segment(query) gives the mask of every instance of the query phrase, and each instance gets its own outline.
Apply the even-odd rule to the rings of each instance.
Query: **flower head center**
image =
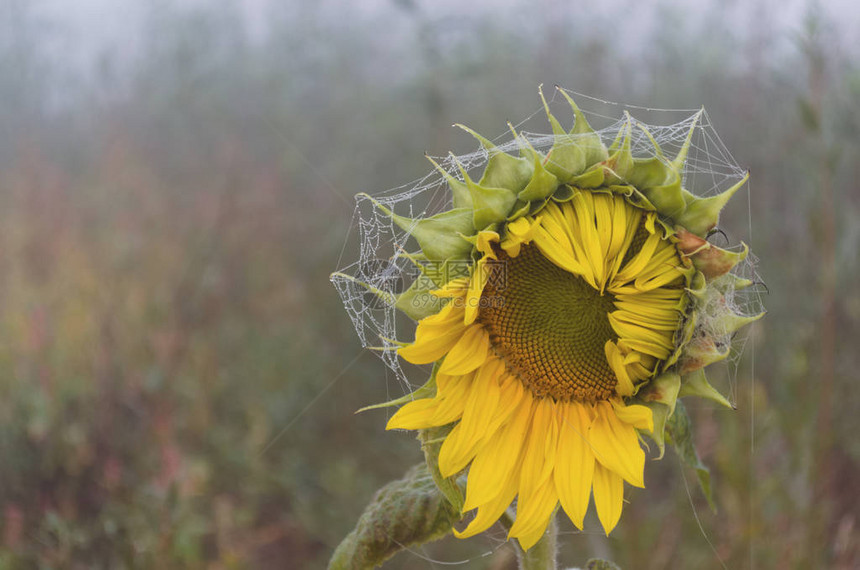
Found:
[[[494,264],[492,277],[484,290],[479,319],[489,333],[492,347],[536,397],[551,396],[557,400],[592,402],[605,399],[612,395],[617,381],[605,355],[605,342],[619,339],[608,320],[608,314],[615,309],[613,296],[607,292],[602,294],[578,276],[558,267],[540,253],[537,247],[526,244],[515,258],[499,252],[500,263]]]

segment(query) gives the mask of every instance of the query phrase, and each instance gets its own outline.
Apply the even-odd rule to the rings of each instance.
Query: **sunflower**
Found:
[[[460,166],[461,180],[438,166],[452,192],[452,209],[417,221],[376,206],[418,241],[423,268],[466,264],[469,273],[462,277],[435,277],[434,302],[415,310],[416,284],[393,302],[417,320],[415,341],[397,350],[403,360],[417,365],[435,363],[432,379],[390,418],[386,429],[422,430],[444,428],[436,468],[443,479],[465,475],[466,491],[462,512],[475,512],[467,527],[454,533],[463,539],[488,529],[515,503],[516,517],[508,533],[527,550],[542,537],[558,505],[581,530],[591,500],[607,535],[617,525],[623,509],[624,483],[643,488],[645,455],[639,435],[649,435],[663,449],[663,430],[679,395],[697,395],[728,403],[707,381],[701,368],[728,355],[728,335],[757,317],[737,315],[724,300],[728,291],[750,284],[730,273],[747,253],[719,249],[706,240],[722,208],[747,177],[719,195],[701,199],[682,188],[682,173],[695,123],[678,155],[669,160],[644,126],[636,124],[654,145],[652,157],[635,158],[630,150],[634,122],[630,116],[608,149],[572,100],[561,90],[576,116],[573,128],[565,132],[543,99],[555,140],[546,155],[533,148],[527,139],[514,133],[521,146],[520,157],[507,154],[473,131],[489,156],[478,183]]]

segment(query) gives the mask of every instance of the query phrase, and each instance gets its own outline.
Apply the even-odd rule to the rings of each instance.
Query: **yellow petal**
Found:
[[[467,398],[469,387],[473,381],[474,373],[461,376],[448,376],[437,373],[437,396],[438,404],[431,420],[434,426],[442,426],[457,420],[462,416]],[[439,379],[446,378],[444,388]]]
[[[539,228],[535,233],[534,243],[545,257],[551,261],[557,266],[571,273],[585,277],[586,273],[593,279],[593,275],[581,264],[575,258],[572,251],[551,237],[544,228]]]
[[[673,348],[672,332],[654,330],[649,327],[645,327],[622,320],[614,312],[608,314],[608,319],[613,329],[621,339],[635,339],[649,342],[662,347],[669,351]]]
[[[530,395],[522,401],[508,423],[495,432],[476,455],[469,470],[466,498],[463,509],[467,511],[490,502],[497,497],[499,491],[518,469],[532,413],[533,401]]]
[[[487,425],[487,433],[493,433],[501,427],[527,398],[530,403],[532,400],[531,394],[525,388],[520,379],[505,372],[498,377],[500,391],[499,404],[491,420]]]
[[[635,208],[630,208],[626,211],[629,215],[626,221],[626,227],[624,230],[624,239],[622,244],[615,255],[615,258],[608,279],[613,282],[617,279],[617,275],[625,258],[626,254],[636,235],[637,230],[641,223],[642,215],[642,211]]]
[[[645,487],[643,478],[645,455],[639,443],[638,436],[633,426],[620,420],[611,404],[605,401],[596,403],[597,416],[590,429],[588,438],[597,461],[605,467],[621,476],[631,484],[638,487]]]
[[[521,249],[522,243],[519,239],[512,239],[506,238],[501,244],[502,249],[507,253],[509,257],[517,257],[519,254]]]
[[[668,265],[662,268],[662,272],[653,276],[637,278],[634,282],[634,287],[639,291],[645,292],[667,286],[676,282],[680,283],[683,278],[685,270],[678,266]]]
[[[489,336],[482,325],[475,324],[468,327],[463,335],[448,353],[438,372],[451,375],[458,374],[465,374],[476,369],[486,361],[489,348]]]
[[[618,345],[622,352],[633,350],[646,354],[651,355],[660,360],[666,359],[672,351],[663,346],[645,340],[632,338],[622,338],[618,340]]]
[[[551,475],[557,451],[557,443],[558,425],[555,412],[555,405],[548,397],[536,401],[534,413],[526,443],[525,455],[522,464],[520,483],[520,501],[531,496]]]
[[[460,339],[465,331],[465,328],[453,328],[437,335],[425,335],[417,340],[411,345],[399,349],[398,353],[405,361],[415,364],[426,364],[437,361],[449,351]]]
[[[618,394],[622,396],[629,396],[633,394],[634,390],[634,386],[625,366],[623,357],[617,346],[612,340],[608,340],[604,348],[607,361],[616,376],[617,382],[615,389]]]
[[[613,236],[613,223],[610,205],[611,196],[603,194],[594,194],[594,204],[595,226],[597,231],[598,239],[602,252],[601,257],[605,267],[610,260],[609,253]]]
[[[673,310],[671,311],[655,312],[657,316],[651,316],[638,312],[619,309],[612,312],[613,318],[616,320],[635,325],[649,328],[655,330],[673,332],[679,328],[682,316],[679,312]]]
[[[423,399],[415,400],[404,405],[390,418],[386,426],[386,430],[395,429],[406,429],[411,430],[428,428],[437,425],[433,423],[432,419],[437,409],[438,401],[424,397]]]
[[[450,281],[441,288],[437,290],[431,291],[431,294],[440,298],[445,298],[460,297],[464,296],[470,280],[466,277],[455,279]]]
[[[645,241],[640,251],[625,265],[621,269],[616,276],[615,282],[620,283],[629,281],[635,278],[647,265],[661,241],[659,234],[651,234]]]
[[[594,221],[594,210],[592,192],[580,192],[574,196],[572,201],[575,205],[575,209],[580,226],[582,244],[585,249],[586,258],[594,276],[594,281],[592,285],[599,289],[604,276],[603,256],[601,252],[600,241]]]
[[[628,206],[625,200],[612,200],[612,207],[611,238],[607,256],[607,261],[614,265],[627,236],[628,217],[633,217],[634,209]]]
[[[554,480],[561,504],[570,519],[579,529],[583,529],[583,522],[588,506],[591,490],[594,467],[594,457],[587,440],[587,432],[591,421],[581,404],[575,403],[563,404],[560,416],[558,451],[554,473]]]
[[[547,479],[529,496],[524,498],[521,492],[517,502],[516,519],[509,532],[508,536],[518,538],[522,549],[527,550],[537,542],[544,533],[550,521],[551,516],[558,503],[558,497],[553,479]]]
[[[439,468],[443,476],[448,477],[464,469],[475,455],[481,442],[488,438],[487,426],[497,411],[501,392],[497,378],[503,371],[503,366],[499,360],[492,360],[479,370],[471,386],[461,420],[447,436],[440,449]]]
[[[607,535],[613,530],[620,518],[623,506],[623,482],[621,477],[597,463],[594,472],[593,490],[595,505],[599,519]]]
[[[484,289],[494,268],[492,265],[487,264],[487,257],[479,259],[475,267],[474,273],[470,282],[466,297],[464,311],[464,324],[473,324],[478,315],[480,304],[480,300]]]
[[[483,254],[496,260],[496,255],[493,249],[492,244],[499,242],[500,238],[499,234],[497,232],[484,230],[477,233],[476,246],[477,250]]]
[[[633,426],[634,428],[642,430],[653,431],[653,417],[652,410],[646,406],[636,404],[630,405],[626,405],[619,400],[613,400],[611,401],[619,420]]]
[[[499,491],[495,498],[479,507],[476,516],[466,528],[461,532],[456,529],[452,530],[457,538],[467,538],[475,535],[487,529],[494,524],[510,505],[515,497],[517,492],[517,477],[515,471],[510,478]]]
[[[420,321],[416,329],[416,339],[413,344],[399,349],[398,354],[405,360],[414,364],[425,364],[436,361],[447,353],[460,339],[466,329],[462,323],[463,315],[463,307],[457,307],[455,303],[449,303],[438,313],[425,318]]]
[[[528,218],[522,217],[512,222],[507,225],[507,234],[501,245],[502,249],[511,257],[518,257],[522,244],[529,244],[533,239],[535,227],[539,224],[540,216],[530,222]]]

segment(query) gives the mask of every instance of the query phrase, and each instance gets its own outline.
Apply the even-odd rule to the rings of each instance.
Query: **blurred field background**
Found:
[[[693,568],[860,568],[860,271],[860,12],[848,2],[612,2],[592,7],[559,1],[479,3],[397,1],[347,2],[42,1],[0,0],[0,568],[322,568],[339,540],[351,529],[374,490],[421,459],[411,434],[383,432],[386,411],[352,415],[357,408],[404,393],[377,358],[363,351],[327,275],[338,267],[353,212],[352,194],[396,187],[428,172],[423,152],[473,151],[473,140],[449,125],[459,121],[493,137],[538,109],[537,84],[558,85],[611,101],[666,108],[705,108],[736,161],[752,170],[752,185],[730,205],[723,228],[732,241],[750,240],[768,289],[766,319],[754,326],[739,366],[718,368],[715,382],[738,402],[734,412],[699,403],[690,406],[703,459],[711,466],[719,511],[714,514],[672,452],[646,467],[646,491],[633,490],[621,524],[607,541],[594,520],[585,534],[563,525],[562,560],[574,566],[597,554],[630,569]],[[389,568],[514,569],[513,553],[500,530],[465,542],[450,539],[397,555]],[[343,260],[355,259],[354,243],[346,245]]]

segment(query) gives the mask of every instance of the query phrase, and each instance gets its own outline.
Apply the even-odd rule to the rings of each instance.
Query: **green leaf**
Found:
[[[411,468],[403,479],[387,484],[377,492],[361,516],[355,528],[337,547],[328,566],[328,570],[361,570],[374,568],[398,552],[411,546],[438,540],[451,532],[452,526],[461,516],[438,490],[426,465],[420,464]]]
[[[683,463],[695,469],[699,484],[712,510],[716,513],[716,507],[712,495],[709,469],[702,463],[695,448],[693,440],[691,421],[682,401],[677,401],[675,408],[675,412],[666,423],[666,437],[669,442],[674,445],[675,449]]]

